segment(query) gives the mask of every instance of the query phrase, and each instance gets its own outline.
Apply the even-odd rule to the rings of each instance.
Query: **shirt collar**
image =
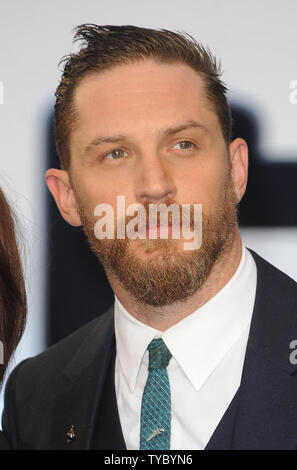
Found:
[[[132,316],[115,295],[115,330],[118,358],[121,370],[132,392],[134,391],[141,362],[148,345],[154,337],[162,337],[173,357],[177,362],[196,390],[200,389],[209,376],[246,329],[251,320],[256,290],[256,266],[252,256],[247,249],[243,247],[241,261],[236,271],[228,282],[218,293],[202,306],[164,332],[159,331],[141,322]]]
[[[162,332],[155,329],[139,321],[129,313],[115,295],[114,317],[115,321],[115,331],[117,354],[121,370],[130,388],[131,392],[133,392],[135,388],[138,373],[141,361],[149,344],[154,337],[162,337]]]

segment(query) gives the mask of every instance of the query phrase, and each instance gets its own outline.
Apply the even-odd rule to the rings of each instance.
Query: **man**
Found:
[[[63,168],[47,170],[46,182],[64,219],[73,226],[83,226],[93,250],[102,262],[115,295],[115,303],[109,311],[35,358],[24,361],[12,373],[7,386],[3,428],[13,448],[61,449],[297,449],[296,365],[290,359],[290,344],[296,337],[297,284],[242,244],[237,222],[237,206],[244,194],[247,182],[248,148],[243,138],[231,139],[231,115],[215,58],[192,38],[184,34],[126,26],[83,25],[77,28],[76,39],[84,40],[81,49],[67,58],[61,82],[57,90],[55,115],[56,141]],[[167,223],[168,237],[160,237],[164,226],[160,216],[152,238],[149,224],[142,225],[142,237],[118,237],[118,196],[124,196],[127,206],[142,207],[146,216],[152,206],[177,204],[181,211],[184,204],[191,206],[190,227],[202,231],[201,246],[191,250],[184,249],[187,233],[175,238],[176,225],[171,218]],[[114,209],[114,238],[98,236],[99,204]],[[192,208],[202,207],[202,225],[196,225]],[[124,214],[125,227],[131,220],[132,212]]]

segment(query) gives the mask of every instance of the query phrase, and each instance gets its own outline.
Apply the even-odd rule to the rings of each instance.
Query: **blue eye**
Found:
[[[124,153],[125,153],[122,149],[118,148],[120,149],[115,149],[110,152],[107,154],[106,154],[104,158],[111,159],[113,160],[122,158]],[[110,156],[111,156],[111,158],[107,158]]]
[[[175,145],[173,148],[177,146],[178,145],[180,145],[182,150],[185,150],[194,146],[193,145],[190,141],[188,141],[184,140],[186,141],[180,141],[176,144]]]

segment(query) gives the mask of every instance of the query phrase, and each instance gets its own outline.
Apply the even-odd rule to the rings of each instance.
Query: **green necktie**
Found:
[[[170,449],[171,408],[170,387],[167,371],[167,367],[172,355],[161,338],[156,338],[151,341],[148,347],[149,355],[148,377],[143,393],[142,400],[140,426],[140,449],[155,450],[159,449],[163,450]]]

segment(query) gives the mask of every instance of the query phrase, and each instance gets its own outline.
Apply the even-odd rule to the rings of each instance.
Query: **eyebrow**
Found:
[[[170,127],[160,132],[159,134],[167,137],[175,134],[187,129],[194,128],[198,128],[202,130],[207,133],[209,133],[207,129],[200,121],[191,120],[179,125]],[[101,145],[105,143],[116,143],[125,140],[130,137],[120,134],[116,135],[106,136],[100,136],[91,141],[86,147],[83,153],[84,154],[88,153],[92,148]]]

